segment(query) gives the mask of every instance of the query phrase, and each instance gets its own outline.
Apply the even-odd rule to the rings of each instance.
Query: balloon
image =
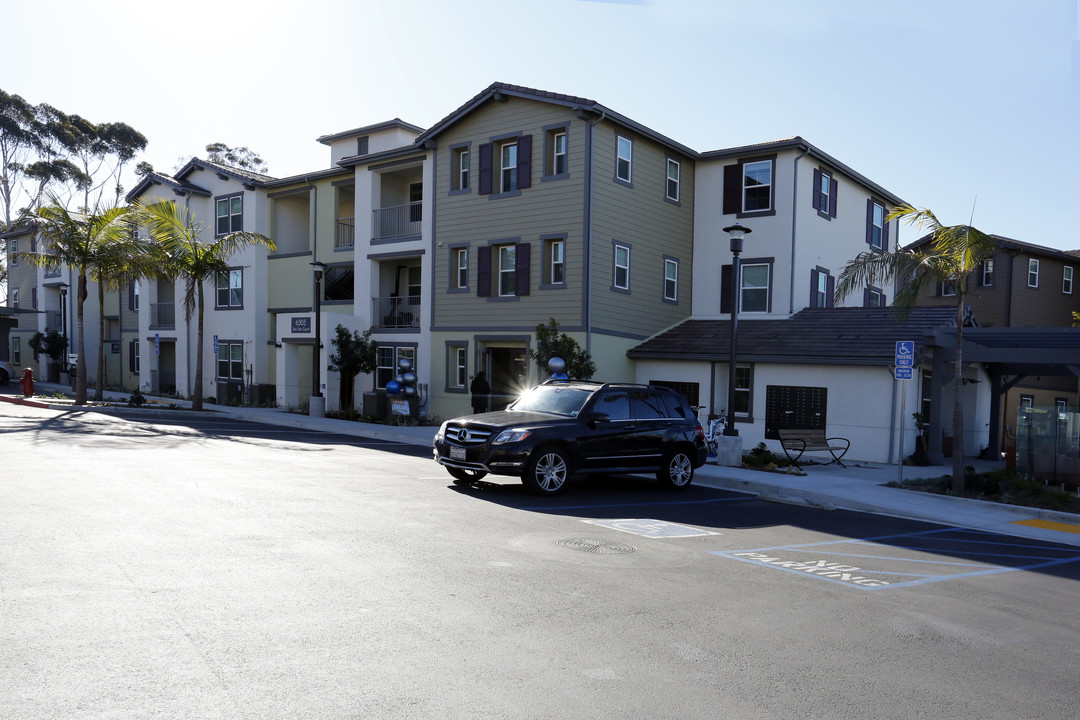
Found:
[[[548,361],[548,371],[552,374],[559,374],[565,372],[566,367],[566,363],[562,358],[554,357]]]
[[[386,389],[389,394],[394,395],[398,394],[401,390],[401,385],[396,380],[392,380],[386,383]]]
[[[412,386],[406,385],[402,390],[402,394],[406,397],[410,398],[416,396],[417,392],[416,388]]]
[[[411,372],[405,372],[402,376],[403,380],[403,384],[407,387],[415,386],[417,381],[417,377],[415,373]]]
[[[406,373],[412,369],[412,362],[405,358],[398,360],[398,370],[402,373]]]

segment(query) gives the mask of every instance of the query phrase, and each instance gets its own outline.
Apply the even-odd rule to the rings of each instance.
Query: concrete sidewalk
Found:
[[[831,465],[805,465],[806,476],[760,471],[708,464],[697,470],[694,483],[704,486],[752,493],[764,499],[830,509],[844,509],[883,514],[1064,544],[1080,546],[1080,515],[923,493],[887,487],[887,483],[899,479],[897,465],[850,462],[847,468]],[[430,426],[393,426],[312,417],[288,412],[284,409],[207,405],[203,408],[212,413],[255,422],[378,439],[430,447],[437,428]],[[904,479],[934,477],[951,473],[951,466],[903,466]],[[62,410],[70,409],[71,403],[37,397],[32,402],[7,393],[0,400],[25,403]],[[96,410],[125,416],[151,419],[163,411],[112,407],[91,408]],[[69,387],[37,383],[38,395],[69,391]],[[969,459],[967,463],[981,470],[1003,467],[1003,463]],[[147,397],[151,403],[190,407],[190,401]],[[105,398],[110,401],[126,401],[129,394],[106,391]]]

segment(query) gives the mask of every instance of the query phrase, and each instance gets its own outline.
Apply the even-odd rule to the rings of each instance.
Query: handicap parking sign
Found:
[[[914,341],[896,341],[895,364],[898,367],[913,367],[914,363]]]

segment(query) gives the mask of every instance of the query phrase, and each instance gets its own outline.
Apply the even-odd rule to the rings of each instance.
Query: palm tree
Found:
[[[887,220],[900,220],[929,233],[930,243],[915,249],[898,249],[893,252],[868,251],[861,253],[846,265],[837,282],[834,296],[838,302],[858,289],[869,285],[882,286],[896,278],[900,282],[893,302],[902,316],[914,306],[922,289],[940,283],[954,285],[956,290],[956,335],[954,381],[952,487],[957,493],[964,490],[964,447],[962,389],[962,330],[964,322],[964,299],[968,276],[978,271],[984,260],[993,255],[996,244],[990,236],[969,225],[943,226],[930,210],[901,205],[888,214]]]
[[[119,290],[128,283],[152,275],[162,262],[156,246],[143,239],[139,239],[131,231],[133,227],[129,221],[127,234],[101,244],[96,253],[93,264],[89,269],[89,277],[98,284],[99,336],[102,340],[98,348],[97,378],[94,400],[102,401],[105,379],[105,356],[104,352],[105,322],[104,308],[105,292]]]
[[[203,241],[201,237],[206,229],[189,208],[179,207],[173,200],[155,200],[137,205],[138,223],[147,227],[151,240],[159,245],[164,255],[163,273],[170,277],[186,279],[184,306],[187,320],[197,312],[197,349],[192,408],[201,411],[203,403],[204,296],[206,283],[215,280],[220,273],[228,273],[228,257],[246,246],[263,245],[272,250],[277,248],[271,239],[258,233],[241,231],[229,234],[210,242]]]
[[[92,273],[104,248],[123,241],[130,233],[127,217],[130,209],[119,207],[83,214],[69,212],[54,196],[49,204],[39,209],[36,221],[46,248],[43,252],[29,253],[25,256],[31,263],[40,266],[66,265],[75,269],[78,274],[76,297],[77,319],[77,334],[76,405],[85,404],[87,399],[84,324],[84,303],[87,297],[87,277]]]

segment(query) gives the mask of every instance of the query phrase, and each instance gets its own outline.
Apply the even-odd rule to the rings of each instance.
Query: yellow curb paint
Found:
[[[1035,527],[1052,530],[1076,534],[1080,534],[1080,525],[1048,521],[1035,519],[1030,520],[1014,521],[1012,524]]]

